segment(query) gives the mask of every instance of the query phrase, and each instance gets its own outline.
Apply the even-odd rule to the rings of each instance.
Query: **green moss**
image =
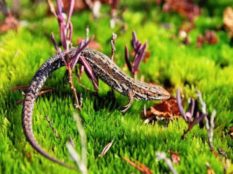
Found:
[[[180,43],[179,39],[175,37],[181,20],[180,16],[161,13],[160,9],[151,5],[146,6],[147,12],[140,10],[141,2],[127,1],[123,5],[128,5],[128,10],[122,15],[129,28],[124,32],[119,32],[121,28],[109,29],[109,17],[104,16],[95,22],[87,11],[74,14],[73,18],[74,28],[74,35],[73,40],[75,44],[77,37],[85,37],[85,28],[89,26],[91,35],[95,35],[96,40],[102,45],[104,53],[110,55],[111,49],[109,42],[112,32],[119,34],[116,44],[117,50],[115,60],[120,67],[124,67],[124,45],[130,46],[131,32],[135,30],[140,40],[148,42],[148,50],[151,56],[147,61],[142,63],[140,67],[139,77],[144,76],[146,81],[151,81],[162,84],[169,83],[172,88],[171,94],[175,94],[176,89],[180,87],[187,96],[194,96],[196,87],[202,92],[209,111],[217,110],[214,144],[216,148],[222,148],[227,154],[229,159],[233,159],[232,140],[227,133],[229,127],[233,125],[233,77],[233,50],[230,44],[230,40],[224,31],[216,31],[219,41],[216,45],[205,45],[201,48],[195,47],[196,37],[207,29],[213,29],[221,24],[222,17],[216,7],[211,13],[216,12],[217,16],[210,15],[205,8],[203,15],[195,22],[196,27],[190,34],[191,44],[187,46]],[[223,165],[221,161],[210,152],[207,142],[207,132],[197,126],[187,135],[186,139],[181,140],[181,136],[187,127],[184,121],[180,119],[172,121],[166,126],[159,123],[152,125],[144,125],[140,117],[143,106],[146,102],[141,101],[135,102],[132,108],[123,116],[118,109],[127,102],[127,98],[116,93],[116,102],[108,93],[110,88],[101,81],[100,86],[99,98],[82,87],[78,87],[84,98],[81,114],[88,141],[88,167],[90,173],[133,173],[138,172],[121,158],[126,157],[140,161],[157,173],[168,173],[168,168],[161,162],[156,161],[155,151],[174,151],[180,154],[181,161],[175,167],[179,173],[206,173],[206,163],[208,162],[216,173],[223,173]],[[21,115],[22,105],[16,105],[16,101],[23,98],[20,92],[12,92],[12,88],[18,85],[27,85],[40,65],[55,53],[48,36],[53,31],[58,40],[58,32],[57,21],[52,17],[43,17],[44,11],[40,9],[35,13],[36,18],[29,17],[31,21],[27,27],[22,27],[16,32],[10,31],[0,36],[0,99],[0,173],[76,173],[50,162],[34,151],[26,141],[21,127]],[[42,146],[51,154],[72,165],[65,145],[70,137],[74,140],[77,149],[80,150],[80,138],[72,116],[75,111],[72,101],[72,96],[68,85],[64,79],[64,68],[55,72],[46,83],[46,86],[54,88],[54,92],[40,97],[36,103],[33,119],[33,129],[36,137]],[[115,143],[103,159],[97,157],[104,146],[113,139]],[[82,84],[92,89],[92,85],[86,76],[82,76]],[[165,29],[161,23],[170,23],[170,29]],[[27,10],[23,13],[25,18],[32,12]],[[47,118],[51,121],[55,131],[50,128]],[[22,6],[28,6],[29,1],[25,1]],[[207,6],[213,6],[210,0]],[[107,11],[106,6],[103,11]]]

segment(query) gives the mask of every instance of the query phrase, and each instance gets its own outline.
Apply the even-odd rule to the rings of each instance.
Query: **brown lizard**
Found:
[[[129,103],[125,106],[124,113],[132,105],[133,99],[144,100],[154,100],[167,99],[171,96],[165,89],[157,85],[151,85],[134,79],[128,76],[107,56],[97,51],[90,49],[85,48],[81,53],[81,57],[82,55],[90,65],[96,77],[102,80],[111,87],[122,94],[129,97]],[[70,167],[64,163],[49,155],[37,142],[34,136],[32,126],[32,117],[34,105],[36,99],[40,91],[48,77],[52,72],[65,65],[62,57],[72,57],[76,52],[76,48],[72,48],[66,53],[62,52],[54,56],[44,63],[35,75],[26,93],[24,103],[23,102],[22,120],[24,133],[28,141],[35,150],[48,159],[63,166]]]

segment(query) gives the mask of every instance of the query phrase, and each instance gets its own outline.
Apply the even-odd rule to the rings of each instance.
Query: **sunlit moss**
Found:
[[[110,40],[112,32],[117,32],[118,36],[116,43],[117,50],[115,60],[122,68],[124,64],[124,45],[130,45],[131,33],[135,29],[140,40],[148,42],[148,50],[151,56],[146,62],[142,62],[138,76],[144,76],[146,81],[155,82],[163,85],[169,81],[173,96],[178,87],[182,88],[185,94],[194,95],[196,87],[201,90],[209,111],[216,109],[217,111],[214,145],[223,149],[231,160],[233,159],[232,140],[227,134],[227,130],[233,123],[233,77],[233,48],[229,45],[230,41],[225,31],[216,31],[220,41],[215,45],[205,45],[201,48],[197,48],[195,42],[196,36],[205,30],[216,25],[221,25],[221,15],[213,17],[206,13],[196,22],[197,26],[190,34],[192,43],[188,45],[183,45],[176,36],[181,17],[174,15],[162,14],[157,6],[149,12],[140,11],[140,4],[133,1],[127,1],[129,5],[133,5],[122,15],[127,24],[128,29],[124,31],[109,28],[109,17],[104,16],[96,21],[86,12],[75,13],[73,18],[74,26],[74,35],[73,40],[76,45],[77,37],[85,37],[85,28],[89,26],[91,35],[95,35],[95,40],[102,45],[104,54],[110,55],[111,51]],[[126,98],[117,94],[117,101],[112,101],[108,95],[109,87],[101,82],[100,87],[100,98],[80,87],[79,89],[83,94],[83,107],[81,114],[88,141],[88,167],[91,173],[136,173],[135,169],[122,160],[124,156],[140,161],[157,173],[168,172],[167,168],[155,159],[155,152],[159,150],[167,153],[171,150],[180,153],[181,162],[175,167],[179,173],[206,173],[206,163],[208,162],[216,173],[223,173],[223,163],[209,151],[206,131],[197,126],[187,135],[186,139],[181,140],[181,135],[187,127],[184,121],[180,119],[172,121],[167,126],[156,123],[152,125],[144,125],[140,117],[144,102],[135,102],[131,110],[124,115],[119,112],[119,107],[126,103]],[[45,10],[40,9],[36,14],[37,18],[30,21],[28,26],[20,28],[16,33],[11,31],[1,35],[0,40],[0,134],[0,173],[62,173],[77,173],[59,166],[47,160],[33,150],[24,137],[21,124],[21,114],[22,106],[15,103],[23,98],[20,92],[12,92],[12,88],[18,85],[28,85],[34,74],[41,64],[56,52],[49,40],[49,35],[52,31],[58,39],[57,21],[52,17],[41,17]],[[33,118],[33,128],[36,137],[42,146],[51,154],[68,163],[72,164],[65,146],[69,138],[73,139],[77,148],[80,149],[80,139],[72,115],[75,110],[72,103],[72,96],[68,85],[64,77],[65,73],[64,68],[54,73],[49,79],[45,86],[54,88],[53,92],[40,97],[36,103]],[[97,157],[104,146],[113,139],[113,146],[103,159]],[[92,89],[92,85],[85,75],[82,79],[82,83]],[[163,22],[169,22],[171,26],[169,30],[163,27]],[[48,119],[50,120],[55,131],[49,126]],[[23,14],[28,17],[28,10]],[[29,2],[25,2],[24,7]],[[74,82],[78,86],[78,82]]]

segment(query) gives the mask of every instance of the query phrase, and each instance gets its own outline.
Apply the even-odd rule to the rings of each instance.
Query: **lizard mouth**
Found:
[[[169,92],[163,88],[159,90],[161,91],[158,95],[158,99],[165,100],[170,98],[171,96]]]
[[[149,94],[148,96],[148,100],[165,100],[170,98],[171,96],[169,92],[162,87],[158,86],[156,86],[156,90]]]

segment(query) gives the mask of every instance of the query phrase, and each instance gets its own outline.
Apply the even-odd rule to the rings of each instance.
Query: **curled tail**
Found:
[[[68,168],[70,169],[74,169],[76,168],[70,166],[59,160],[49,155],[37,142],[34,136],[32,126],[32,116],[34,105],[34,103],[38,95],[40,90],[43,86],[49,75],[52,72],[62,66],[64,65],[59,57],[60,56],[55,56],[47,61],[39,70],[34,77],[28,90],[26,94],[25,99],[23,105],[22,121],[24,133],[28,141],[34,149],[46,158],[58,164]]]

